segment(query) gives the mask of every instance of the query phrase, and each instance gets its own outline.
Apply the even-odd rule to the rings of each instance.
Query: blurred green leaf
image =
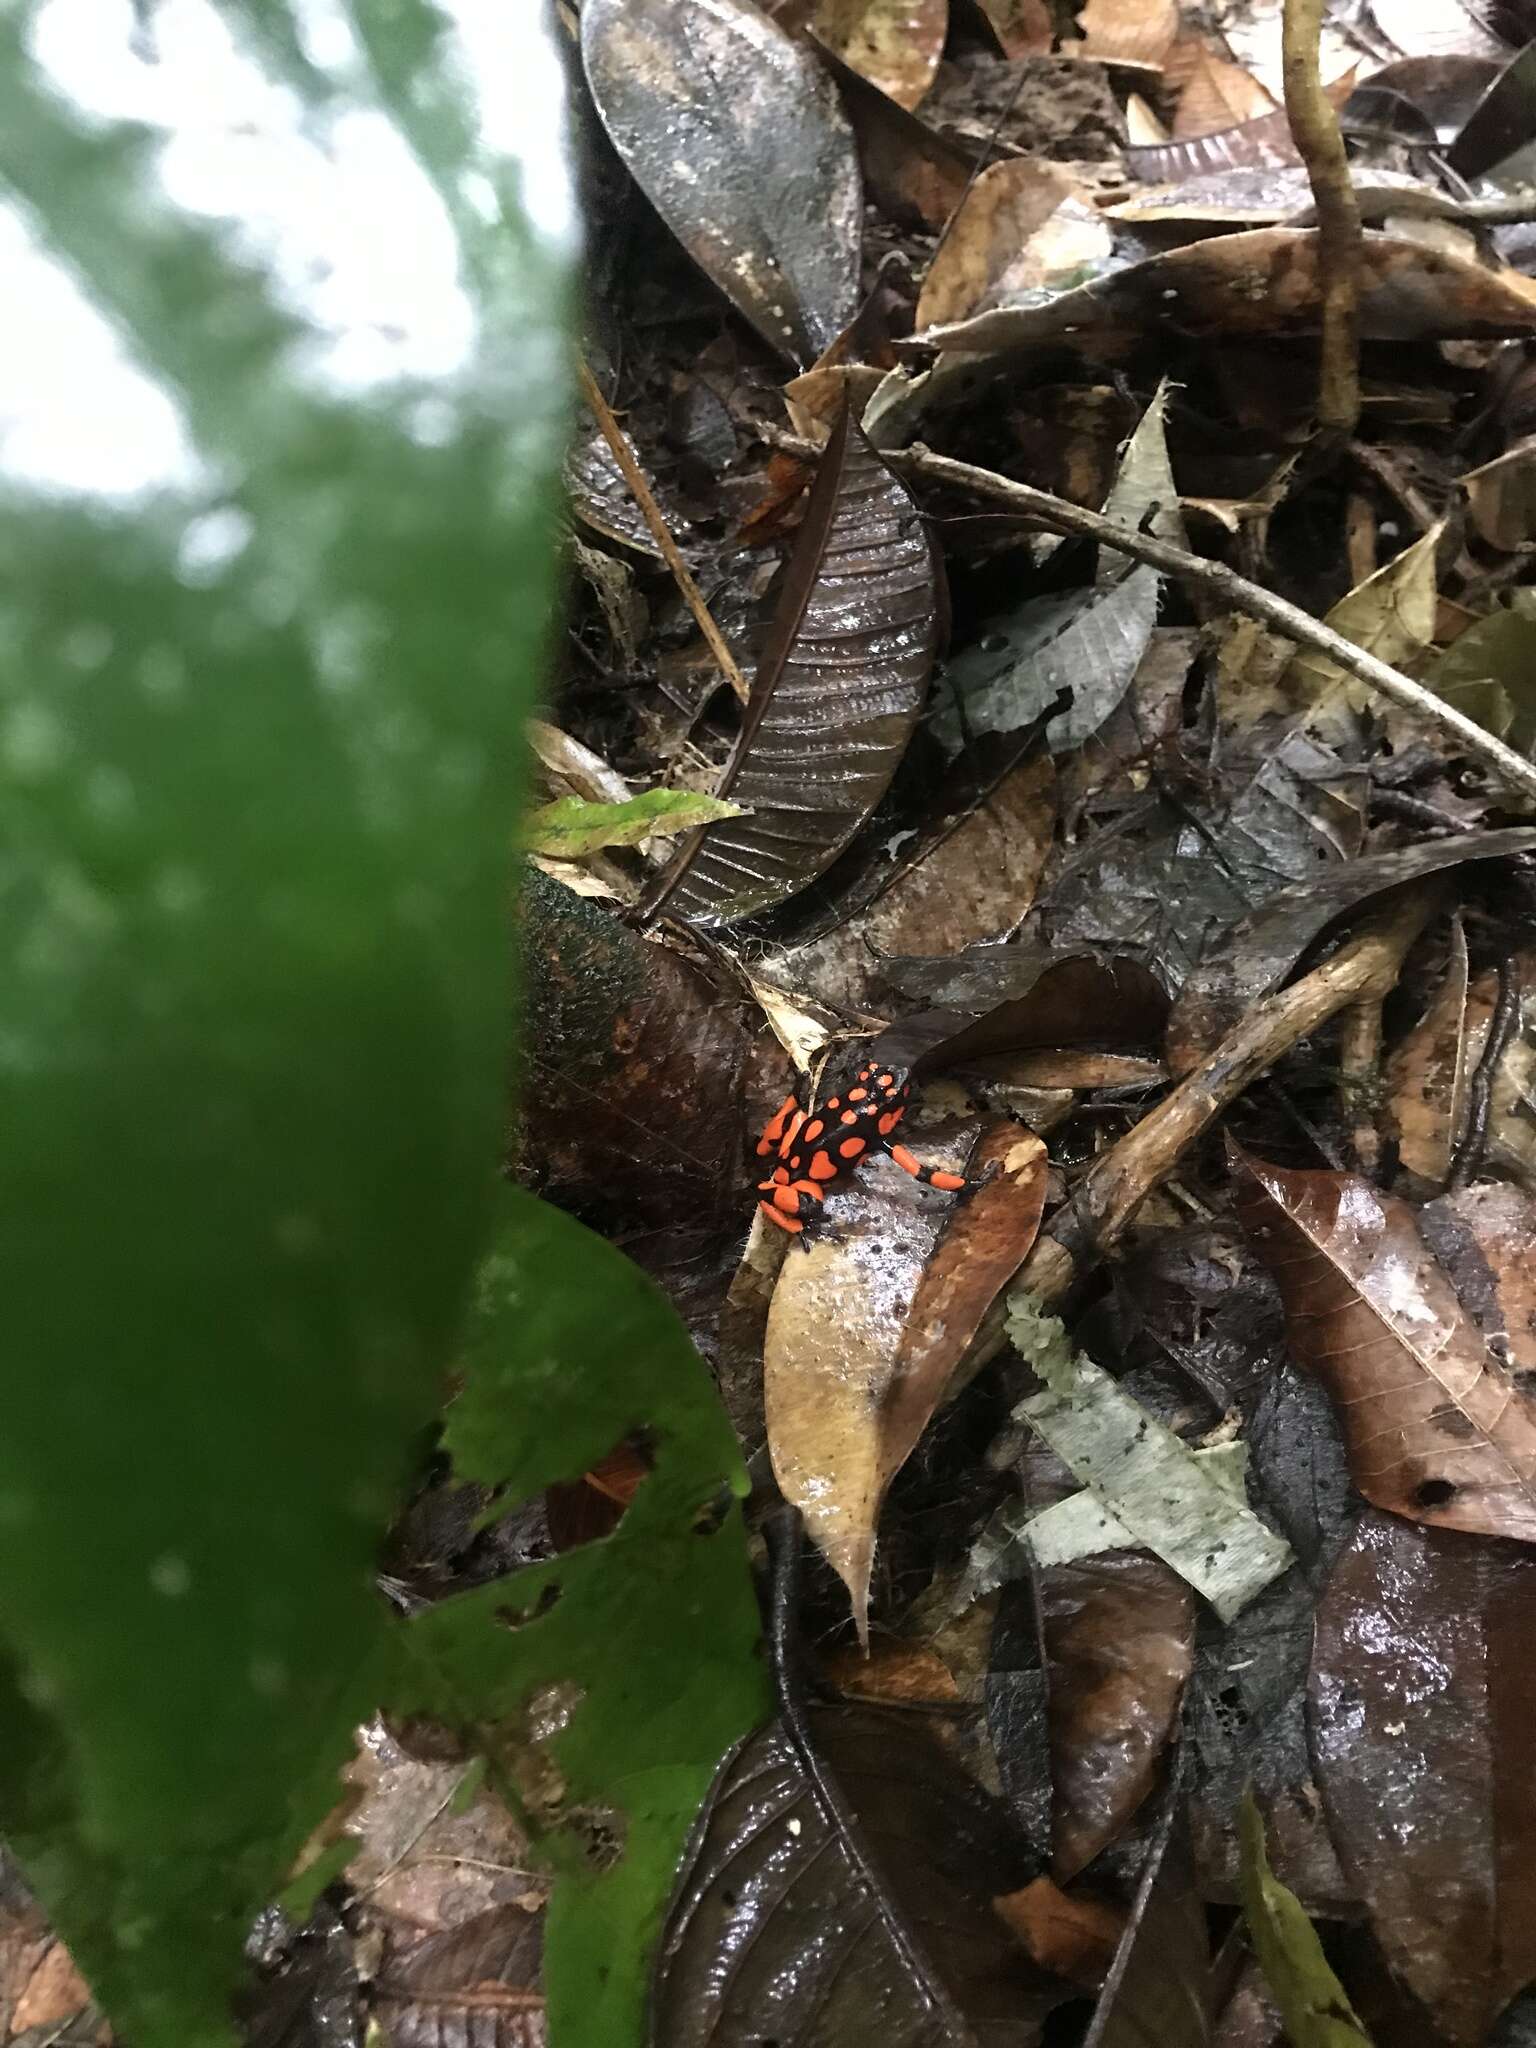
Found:
[[[634,846],[656,832],[669,834],[690,830],[723,818],[743,815],[740,806],[702,793],[656,789],[622,802],[589,802],[573,797],[562,798],[532,810],[525,820],[523,839],[525,850],[551,858],[573,860],[606,847]]]
[[[550,1747],[573,1825],[543,1842],[560,1873],[550,1910],[544,1963],[551,2035],[564,2048],[640,2048],[649,1962],[680,1855],[721,1756],[772,1712],[738,1499],[749,1489],[736,1440],[705,1369],[672,1308],[639,1269],[591,1231],[522,1190],[507,1189],[497,1243],[484,1268],[465,1361],[466,1386],[449,1411],[447,1438],[459,1475],[501,1487],[508,1503],[595,1466],[621,1439],[638,1441],[652,1467],[613,1535],[424,1612],[409,1628],[419,1689],[401,1702],[468,1726],[518,1727],[536,1695],[566,1716]],[[592,1857],[593,1819],[622,1846],[615,1861]]]
[[[1325,1956],[1317,1934],[1297,1897],[1272,1874],[1268,1861],[1263,1822],[1250,1787],[1239,1813],[1241,1899],[1250,1940],[1280,2011],[1292,2048],[1371,2048],[1371,2040]]]
[[[29,347],[12,356],[0,484],[0,1176],[9,1364],[0,1482],[0,1827],[119,2028],[143,2048],[221,2044],[248,1923],[335,1792],[354,1719],[370,1706],[383,1614],[371,1583],[376,1548],[433,1415],[492,1198],[508,1037],[507,840],[517,812],[519,738],[551,597],[551,522],[566,395],[558,76],[536,21],[513,8],[495,32],[445,0],[355,0],[311,39],[308,9],[231,2],[224,12],[148,9],[137,42],[131,11],[23,4],[0,11],[0,266]],[[527,225],[515,133],[546,232]]]

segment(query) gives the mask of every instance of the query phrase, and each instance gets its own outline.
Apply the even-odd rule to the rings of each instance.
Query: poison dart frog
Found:
[[[911,1076],[899,1069],[871,1063],[860,1068],[851,1085],[813,1111],[803,1110],[792,1093],[768,1122],[756,1147],[759,1157],[778,1156],[769,1178],[758,1184],[763,1214],[784,1231],[799,1236],[824,1200],[826,1190],[871,1154],[887,1149],[895,1163],[914,1178],[943,1191],[962,1191],[973,1185],[962,1176],[922,1165],[905,1146],[891,1140],[907,1110]]]

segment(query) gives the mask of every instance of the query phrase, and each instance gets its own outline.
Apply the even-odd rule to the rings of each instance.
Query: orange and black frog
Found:
[[[908,1070],[872,1061],[860,1067],[850,1084],[815,1108],[807,1111],[792,1093],[766,1125],[756,1147],[759,1157],[776,1159],[768,1178],[758,1184],[761,1211],[778,1227],[798,1237],[818,1212],[827,1191],[872,1153],[888,1151],[895,1163],[916,1179],[943,1191],[962,1191],[973,1185],[960,1175],[924,1166],[894,1136],[908,1108],[912,1084]]]

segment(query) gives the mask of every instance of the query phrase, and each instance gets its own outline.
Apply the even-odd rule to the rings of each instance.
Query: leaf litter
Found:
[[[805,1571],[768,1604],[805,1656],[770,1708],[758,1674],[736,1705],[754,1722],[706,1793],[701,1751],[635,1723],[616,1747],[677,1785],[625,1828],[599,1799],[573,1816],[610,1870],[657,2042],[1274,2043],[1421,2048],[1530,2038],[1536,1842],[1529,1806],[1529,1545],[1536,1536],[1536,906],[1532,801],[1475,737],[1532,752],[1535,275],[1519,12],[1420,0],[1324,10],[1322,57],[1360,205],[1358,419],[1331,447],[1315,439],[1319,327],[1332,276],[1306,155],[1284,106],[1278,8],[979,0],[704,0],[691,10],[584,0],[570,70],[607,172],[586,226],[604,278],[585,344],[680,554],[754,690],[743,713],[712,663],[623,479],[583,422],[568,480],[581,540],[540,748],[539,872],[524,890],[531,1046],[509,1168],[616,1242],[670,1294],[719,1383],[746,1457],[754,1537],[791,1502],[803,1517]],[[570,1926],[537,1966],[543,1882],[389,1859],[411,1770],[458,1783],[463,1760],[401,1760],[396,1820],[365,1804],[345,1963],[395,2038],[534,2040],[558,1998],[563,2043],[639,2048],[569,1990]],[[554,1557],[570,1502],[552,1493],[476,1535],[466,1507],[407,1586],[498,1629],[498,1575],[525,1561],[586,1601],[586,1551],[645,1528],[601,1483],[626,1458],[642,1504],[669,1397],[622,1374],[625,1399],[583,1454],[607,1532]],[[911,1088],[897,1143],[975,1189],[924,1188],[879,1157],[834,1182],[801,1246],[752,1218],[759,1132],[793,1087],[809,1109],[868,1057]],[[613,1620],[612,1651],[539,1754],[582,1758],[631,1713],[652,1609]],[[1008,503],[1015,481],[1118,522],[1115,548]],[[1339,660],[1342,640],[1423,689],[1408,709]],[[1302,646],[1251,600],[1257,586],[1341,636]],[[687,1603],[686,1542],[658,1534],[668,1600]],[[1232,575],[1225,587],[1137,553],[1143,540]],[[901,1706],[862,1700],[855,1672],[901,1672]],[[694,1698],[683,1626],[661,1658],[678,1699]],[[561,1769],[530,1787],[573,1820]]]

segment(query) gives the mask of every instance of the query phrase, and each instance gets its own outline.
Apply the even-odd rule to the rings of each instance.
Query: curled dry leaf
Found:
[[[953,353],[1004,355],[1072,340],[1083,352],[1114,355],[1142,342],[1149,329],[1165,328],[1197,340],[1246,335],[1271,339],[1316,332],[1321,309],[1316,230],[1276,227],[1197,242],[1127,266],[1037,307],[1001,307],[915,337],[915,343]],[[1360,332],[1367,341],[1522,336],[1536,331],[1536,282],[1510,269],[1495,269],[1393,235],[1366,233],[1361,256]]]
[[[1458,914],[1453,920],[1446,970],[1424,1015],[1394,1050],[1385,1068],[1388,1090],[1387,1123],[1396,1135],[1400,1166],[1423,1182],[1444,1185],[1465,1123],[1468,1086],[1476,1056],[1467,1030],[1468,960],[1463,922]]]
[[[940,571],[925,528],[909,492],[884,465],[845,409],[822,459],[736,744],[717,791],[753,813],[695,833],[660,881],[647,906],[705,926],[729,923],[787,900],[829,866],[883,797],[914,729],[928,686],[941,631]]]
[[[928,91],[942,54],[948,28],[948,0],[819,0],[810,22],[816,36],[848,65],[904,108],[913,109]]]
[[[1195,1601],[1187,1584],[1167,1566],[1144,1551],[1119,1553],[1041,1568],[1035,1577],[1046,1673],[1052,1771],[1052,1876],[1066,1885],[1121,1833],[1153,1789],[1161,1757],[1172,1735],[1194,1659]]]
[[[728,1759],[706,1803],[670,1908],[655,1980],[650,2041],[663,2048],[910,2048],[1036,2048],[1042,2018],[1068,1991],[1042,1974],[1010,1934],[991,1902],[1016,1890],[1028,1874],[1002,1807],[963,1774],[912,1714],[866,1707],[814,1710],[801,1728],[774,1721]]]
[[[1167,1047],[1170,1067],[1181,1076],[1206,1057],[1255,1000],[1279,988],[1304,953],[1335,920],[1389,890],[1472,860],[1507,857],[1536,849],[1536,829],[1519,827],[1422,844],[1342,863],[1275,893],[1258,909],[1222,934],[1189,976],[1169,1020]]]
[[[1107,263],[1113,251],[1113,235],[1065,167],[1037,158],[1011,158],[988,166],[975,181],[938,248],[923,284],[915,318],[919,330],[957,321],[1019,292],[1067,289]]]
[[[1170,83],[1178,84],[1178,101],[1171,132],[1174,140],[1187,140],[1238,127],[1280,110],[1268,89],[1244,67],[1218,55],[1203,38],[1181,43],[1170,55],[1164,71]]]
[[[1078,17],[1083,39],[1081,44],[1064,43],[1064,52],[1092,60],[1151,66],[1160,65],[1178,36],[1180,21],[1179,0],[1087,0]]]
[[[1310,1690],[1313,1754],[1335,1844],[1370,1913],[1373,1929],[1392,1967],[1430,2013],[1441,2037],[1460,2048],[1477,2048],[1505,2001],[1536,1977],[1536,1719],[1530,1710],[1536,1678],[1536,1557],[1513,1545],[1444,1534],[1367,1511],[1335,1566],[1319,1607]]]
[[[1238,1214],[1281,1288],[1293,1352],[1327,1386],[1344,1432],[1354,1486],[1375,1505],[1438,1527],[1536,1541],[1536,1401],[1526,1361],[1514,1362],[1486,1257],[1459,1290],[1431,1247],[1409,1205],[1349,1173],[1282,1171],[1229,1146]],[[1519,1190],[1497,1191],[1522,1207],[1518,1237],[1523,1259],[1536,1243],[1536,1206]],[[1478,1310],[1495,1318],[1494,1328],[1479,1327]]]
[[[858,306],[862,192],[853,138],[830,80],[810,50],[745,0],[697,0],[682,12],[668,0],[587,0],[581,11],[582,52],[590,89],[604,125],[629,171],[692,257],[769,344],[803,366],[813,362],[851,321]]]
[[[912,1139],[923,1162],[978,1176],[995,1164],[998,1174],[957,1207],[923,1191],[889,1162],[876,1162],[826,1199],[827,1232],[805,1254],[786,1257],[769,1311],[764,1348],[765,1403],[773,1467],[784,1496],[804,1513],[807,1530],[848,1588],[861,1639],[866,1635],[868,1595],[879,1510],[890,1481],[915,1446],[983,1315],[1033,1244],[1044,1203],[1045,1148],[1016,1124],[996,1124],[972,1150],[974,1127],[941,1141]]]

